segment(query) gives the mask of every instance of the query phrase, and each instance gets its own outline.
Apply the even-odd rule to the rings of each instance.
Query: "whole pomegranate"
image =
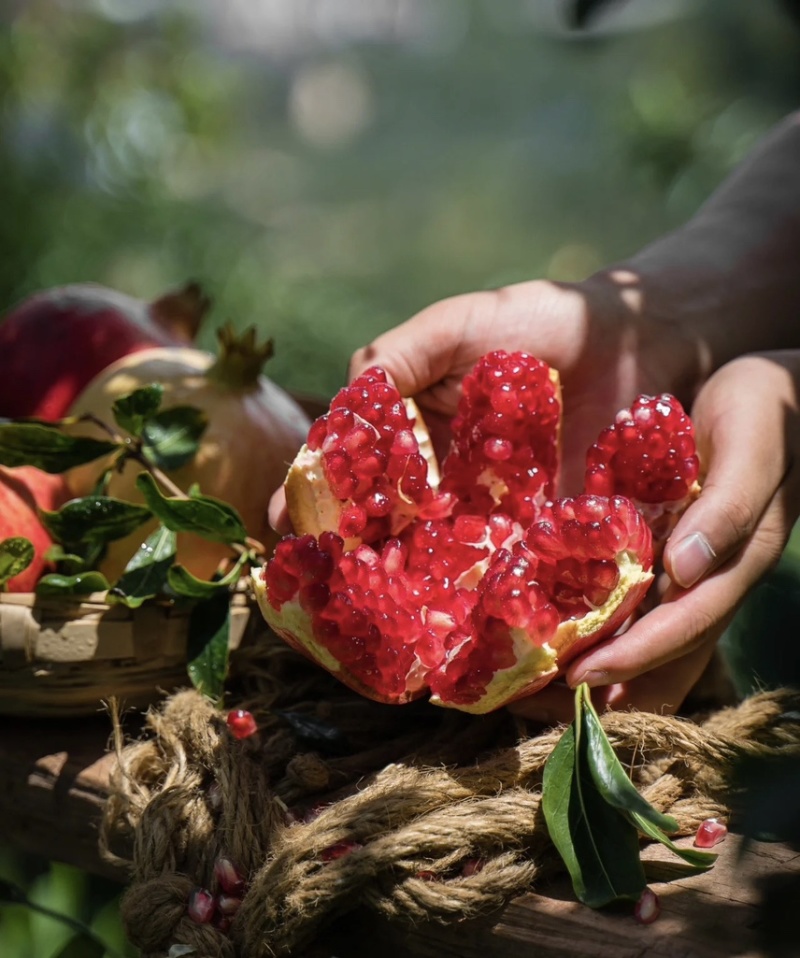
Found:
[[[165,347],[148,349],[123,357],[92,380],[70,409],[71,416],[92,413],[104,422],[113,423],[112,406],[116,399],[147,383],[159,383],[164,389],[162,408],[190,406],[205,412],[208,423],[193,461],[170,473],[170,477],[183,491],[198,483],[201,493],[221,499],[238,509],[248,533],[271,549],[277,539],[269,526],[267,511],[270,497],[281,484],[287,468],[303,442],[310,421],[298,404],[283,390],[260,372],[273,347],[270,342],[258,347],[252,328],[239,337],[227,328],[219,332],[220,350],[218,355],[188,347]],[[222,560],[232,555],[227,547],[189,534],[179,534],[177,560],[200,578],[211,578]],[[145,527],[130,536],[110,544],[100,568],[111,582],[117,579],[149,530]],[[134,481],[143,467],[129,461],[123,470],[112,475],[107,494],[130,501],[143,501]],[[66,473],[66,481],[75,496],[85,496],[93,489],[106,464],[99,461]],[[81,423],[72,430],[99,438],[105,436],[94,424]]]
[[[646,592],[652,579],[653,537],[645,516],[629,496],[643,491],[625,486],[634,474],[678,475],[664,494],[685,493],[696,481],[698,467],[691,424],[671,395],[637,401],[636,409],[646,408],[633,429],[619,428],[618,445],[625,454],[603,473],[603,490],[597,490],[600,453],[590,451],[585,492],[573,497],[553,499],[559,463],[561,403],[557,372],[529,354],[499,352],[487,354],[464,380],[462,398],[452,426],[453,440],[437,484],[417,441],[421,429],[381,370],[370,369],[337,394],[328,413],[317,420],[287,476],[285,495],[296,534],[280,541],[270,562],[252,578],[263,616],[280,635],[356,690],[381,702],[402,703],[430,692],[433,703],[482,714],[543,687],[574,656],[620,628]]]
[[[33,545],[35,554],[33,562],[23,572],[9,580],[4,586],[11,592],[33,592],[38,579],[50,568],[43,557],[53,543],[49,534],[40,521],[36,508],[51,510],[59,508],[69,497],[63,477],[50,475],[32,467],[25,466],[16,468],[0,467],[0,542],[8,538],[21,536],[30,540]]]
[[[192,342],[209,303],[195,283],[171,292],[148,304],[116,291],[95,284],[76,284],[39,292],[14,307],[0,322],[0,417],[30,417],[53,420],[63,417],[81,391],[95,375],[119,358],[145,348]]]

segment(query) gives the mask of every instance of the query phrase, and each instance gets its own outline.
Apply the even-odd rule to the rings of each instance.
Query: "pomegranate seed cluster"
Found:
[[[557,378],[547,365],[525,354],[499,351],[486,355],[465,379],[440,487],[433,488],[405,405],[380,369],[371,369],[338,394],[329,413],[313,425],[307,442],[312,451],[320,450],[330,492],[341,504],[337,529],[282,539],[255,586],[265,618],[294,646],[304,649],[353,688],[382,702],[404,702],[430,691],[439,703],[484,712],[545,683],[572,655],[620,627],[650,585],[654,547],[650,524],[663,499],[685,495],[699,473],[691,424],[673,397],[642,397],[620,414],[589,452],[585,493],[572,498],[555,498],[561,407]]]
[[[392,533],[390,516],[400,503],[416,503],[417,510],[409,510],[409,518],[421,507],[432,502],[434,494],[428,483],[428,466],[413,431],[414,425],[396,388],[388,383],[384,371],[374,368],[368,370],[340,392],[332,402],[330,412],[316,420],[310,429],[307,445],[313,451],[321,450],[325,476],[334,496],[345,503],[337,532],[345,538],[361,537],[373,541]]]
[[[536,578],[564,617],[578,616],[590,609],[602,606],[619,583],[619,555],[626,552],[647,566],[652,564],[653,555],[652,534],[642,516],[631,501],[621,496],[606,498],[593,495],[583,495],[575,498],[563,498],[547,504],[542,511],[541,518],[531,526],[517,550],[536,558]]]
[[[451,493],[458,501],[457,509],[486,515],[499,510],[524,524],[534,519],[542,502],[554,495],[558,469],[558,435],[561,407],[558,389],[550,376],[550,366],[526,354],[496,351],[483,357],[465,378],[457,414],[452,423],[453,445],[443,465],[442,491]]]
[[[687,496],[699,473],[693,425],[677,400],[668,393],[656,397],[640,396],[631,407],[618,413],[614,424],[603,431],[587,455],[586,491],[606,496],[617,493],[645,503],[660,503],[680,500]]]

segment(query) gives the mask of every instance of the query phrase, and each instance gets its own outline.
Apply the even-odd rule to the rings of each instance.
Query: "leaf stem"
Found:
[[[144,468],[169,495],[182,500],[188,500],[190,497],[164,473],[162,469],[153,463],[144,455],[142,441],[124,436],[107,423],[92,413],[84,413],[79,420],[93,423],[107,433],[112,440],[124,449],[123,456],[134,460]],[[230,544],[231,548],[241,559],[250,553],[254,553],[263,558],[266,553],[266,548],[263,543],[252,537],[248,536],[243,544],[237,543]]]

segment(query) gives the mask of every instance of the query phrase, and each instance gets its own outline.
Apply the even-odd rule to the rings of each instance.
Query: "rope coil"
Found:
[[[241,704],[259,716],[259,741],[234,739],[226,730],[224,716],[194,690],[177,693],[147,717],[147,738],[124,746],[118,739],[118,764],[102,827],[101,844],[107,857],[127,863],[132,879],[121,906],[127,934],[146,958],[166,958],[172,945],[189,944],[197,956],[272,958],[297,954],[331,918],[360,905],[402,921],[465,919],[496,909],[562,866],[548,836],[540,805],[543,766],[561,736],[559,728],[519,740],[511,717],[501,713],[480,719],[427,707],[408,711],[363,701],[321,678],[283,684],[274,678],[288,662],[270,654],[262,672],[251,660],[241,671],[249,676]],[[700,724],[677,717],[611,711],[600,717],[611,744],[650,803],[678,819],[680,835],[692,834],[705,818],[728,813],[735,762],[748,755],[800,754],[800,723],[789,718],[800,711],[800,692],[784,691],[756,695],[738,706],[716,712]],[[237,862],[250,883],[228,932],[190,920],[185,910],[189,893],[199,885],[215,893],[214,862],[222,856]],[[275,717],[293,696],[295,713],[333,721],[363,747],[359,753],[326,755],[307,748]],[[436,725],[423,731],[412,726],[422,717]]]

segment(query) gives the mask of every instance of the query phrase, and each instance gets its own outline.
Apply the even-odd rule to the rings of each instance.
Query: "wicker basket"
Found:
[[[41,598],[31,593],[0,595],[0,714],[20,716],[62,717],[96,713],[111,696],[116,696],[123,706],[144,707],[188,681],[186,667],[190,610],[164,604],[146,604],[136,610],[103,602],[103,592],[72,601],[64,598]],[[232,595],[230,648],[238,647],[251,620],[252,603],[244,590]]]

